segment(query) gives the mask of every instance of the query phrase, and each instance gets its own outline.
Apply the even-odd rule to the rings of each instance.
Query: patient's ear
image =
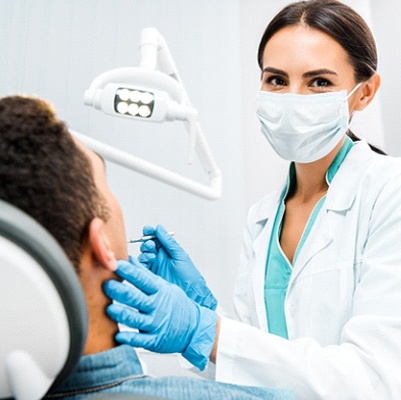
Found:
[[[117,264],[115,256],[110,244],[109,240],[104,229],[105,225],[104,221],[99,218],[94,218],[89,225],[89,230],[88,234],[93,256],[98,263],[107,269],[114,271],[117,269]]]

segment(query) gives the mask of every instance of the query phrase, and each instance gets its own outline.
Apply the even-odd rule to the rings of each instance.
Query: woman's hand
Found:
[[[143,234],[148,235],[155,234],[158,240],[149,240],[143,243],[140,248],[141,253],[138,257],[138,261],[142,263],[154,273],[171,283],[175,284],[182,288],[190,298],[200,305],[208,308],[214,310],[216,309],[218,302],[206,284],[205,280],[191,260],[188,254],[182,248],[174,238],[170,236],[163,226],[157,224],[156,228],[149,226],[143,227]]]
[[[162,353],[181,353],[189,361],[200,369],[204,369],[208,361],[215,341],[217,317],[216,312],[201,306],[189,298],[181,288],[164,280],[150,272],[132,257],[129,262],[125,261],[118,261],[118,267],[116,273],[134,286],[128,285],[112,279],[104,283],[104,291],[108,297],[122,304],[112,304],[108,306],[107,312],[110,317],[117,322],[138,330],[138,332],[118,332],[115,338],[118,342],[128,344],[134,347],[142,347],[151,351]]]

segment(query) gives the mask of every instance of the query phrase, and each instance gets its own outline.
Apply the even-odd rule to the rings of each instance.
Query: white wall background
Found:
[[[207,179],[198,161],[192,166],[186,165],[187,135],[181,123],[145,124],[111,117],[83,105],[83,92],[97,75],[112,68],[139,65],[138,45],[141,28],[155,26],[166,39],[193,105],[198,109],[203,130],[223,175],[223,197],[217,201],[206,201],[110,163],[107,167],[110,185],[120,200],[125,214],[127,235],[131,237],[140,235],[143,224],[163,223],[168,229],[176,231],[176,238],[187,249],[224,307],[230,311],[232,286],[237,269],[243,227],[248,207],[279,184],[288,166],[274,154],[261,134],[253,109],[256,92],[259,88],[259,72],[256,60],[257,47],[265,26],[274,14],[289,2],[283,0],[0,0],[0,96],[21,92],[42,97],[53,103],[59,115],[72,128],[192,178],[207,183]],[[401,2],[390,0],[345,0],[369,18],[378,43],[383,84],[379,102],[367,110],[357,122],[359,135],[379,144],[384,144],[390,154],[401,155],[400,71],[401,59]]]
[[[128,151],[135,155],[207,184],[208,179],[198,161],[191,167],[186,163],[188,142],[185,128],[181,122],[158,124],[134,122],[106,115],[83,104],[83,93],[97,75],[112,68],[139,65],[139,41],[141,28],[155,26],[165,38],[194,106],[198,109],[203,130],[224,177],[224,196],[218,201],[207,201],[112,164],[107,165],[109,182],[122,204],[126,219],[126,230],[129,238],[141,235],[143,225],[162,223],[170,230],[174,230],[177,238],[188,250],[224,304],[228,304],[237,261],[244,210],[244,176],[241,129],[241,60],[239,52],[240,25],[239,2],[230,0],[209,1],[114,0],[2,0],[0,4],[0,31],[2,48],[0,62],[0,95],[18,92],[38,95],[53,103],[58,113],[71,128]],[[138,245],[130,245],[134,254]]]
[[[377,42],[379,57],[379,72],[382,76],[382,86],[376,98],[368,108],[355,116],[352,126],[353,130],[362,138],[385,149],[391,155],[401,155],[401,66],[401,2],[390,0],[342,0],[359,12],[368,22],[373,32]],[[242,73],[243,125],[245,176],[245,183],[246,187],[245,200],[248,207],[269,192],[279,181],[277,177],[285,174],[287,163],[283,162],[266,144],[264,137],[259,132],[259,124],[253,113],[253,106],[256,92],[259,88],[260,73],[256,58],[259,41],[269,20],[281,9],[293,1],[283,0],[240,0]]]

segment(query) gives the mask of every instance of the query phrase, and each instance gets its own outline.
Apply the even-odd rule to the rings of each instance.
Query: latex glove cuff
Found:
[[[198,319],[199,323],[192,337],[190,342],[182,355],[186,359],[201,370],[204,370],[209,360],[211,352],[213,348],[216,334],[217,314],[216,312],[208,308],[197,305],[198,307],[199,317]]]

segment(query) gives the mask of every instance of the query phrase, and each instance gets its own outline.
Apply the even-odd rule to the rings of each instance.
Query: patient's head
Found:
[[[14,205],[28,213],[45,227],[61,245],[77,271],[84,290],[89,313],[89,332],[85,354],[104,350],[114,345],[113,335],[117,326],[107,318],[104,308],[109,301],[102,292],[102,283],[106,280],[115,277],[113,272],[116,267],[116,258],[127,258],[125,231],[120,206],[107,185],[103,160],[72,137],[63,122],[57,119],[51,106],[43,100],[21,96],[11,96],[0,99],[0,198]]]
[[[104,200],[99,196],[93,180],[90,163],[73,142],[64,124],[56,118],[53,109],[44,101],[21,96],[13,96],[0,99],[0,197],[31,215],[50,231],[66,252],[73,264],[78,270],[82,251],[82,246],[90,221],[95,217],[100,217],[106,221],[108,217],[108,210]]]

